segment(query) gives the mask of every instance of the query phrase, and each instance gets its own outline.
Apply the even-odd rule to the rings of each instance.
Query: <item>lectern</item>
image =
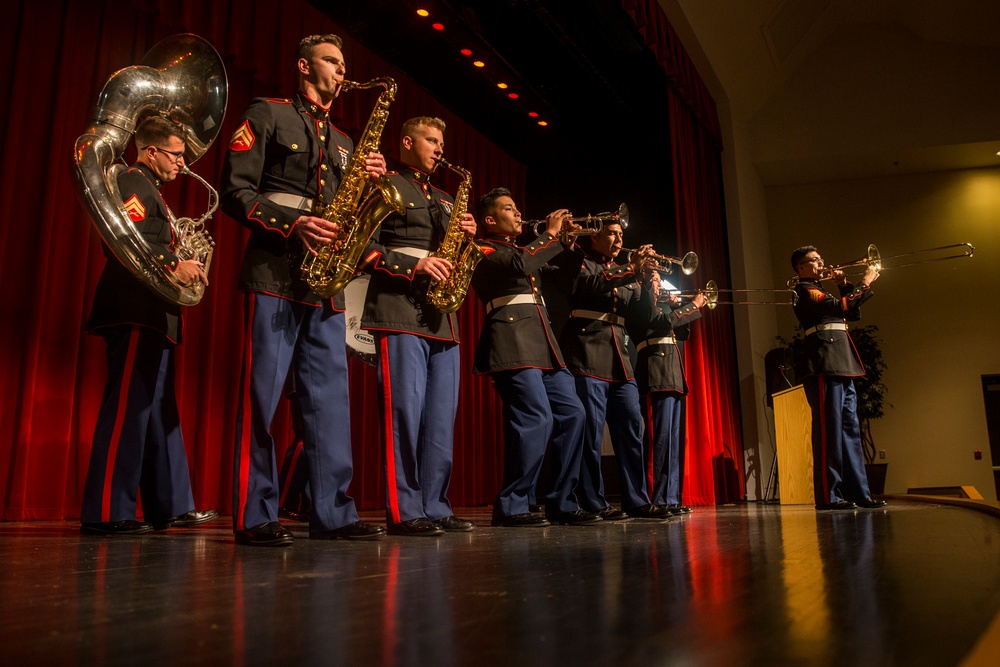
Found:
[[[811,445],[811,411],[802,384],[792,388],[773,394],[773,401],[778,472],[780,504],[815,504],[813,485],[813,459]]]

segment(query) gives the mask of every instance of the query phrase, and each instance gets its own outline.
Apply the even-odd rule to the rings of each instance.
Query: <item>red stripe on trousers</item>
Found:
[[[238,488],[239,492],[239,499],[237,505],[234,509],[234,519],[236,526],[236,530],[245,530],[245,516],[249,479],[250,453],[252,429],[251,402],[251,371],[253,351],[253,328],[255,297],[251,293],[249,298],[245,336],[244,368],[243,369],[244,379],[241,398],[242,410],[241,438],[238,444],[239,450],[237,454],[240,460]]]
[[[387,501],[391,519],[393,523],[400,523],[400,514],[397,491],[397,484],[395,466],[395,451],[392,415],[392,390],[387,339],[383,334],[380,338],[380,349],[382,374],[383,406],[383,426],[386,462],[387,486]]]
[[[646,395],[645,401],[646,413],[646,431],[647,435],[646,439],[647,445],[647,466],[648,494],[652,499],[654,486],[654,441],[655,435],[653,427],[653,408],[652,393]]]
[[[108,450],[102,497],[102,506],[101,515],[103,523],[111,521],[110,517],[111,495],[115,461],[120,440],[122,428],[127,407],[130,384],[139,337],[139,330],[138,326],[133,326],[130,334],[127,354],[122,376],[122,383],[119,391],[117,412]]]

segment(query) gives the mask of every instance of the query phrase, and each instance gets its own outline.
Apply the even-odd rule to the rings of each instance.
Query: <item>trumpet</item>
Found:
[[[564,232],[560,235],[567,238],[596,235],[602,231],[605,224],[619,224],[624,231],[628,226],[629,216],[628,209],[625,203],[621,203],[617,211],[601,213],[569,218],[566,222],[581,223],[581,229],[573,232]],[[522,221],[522,226],[530,225],[535,235],[540,235],[547,221],[543,220],[534,220]]]
[[[680,266],[681,270],[684,275],[691,275],[697,270],[698,264],[698,258],[695,252],[689,252],[680,258],[657,254],[653,253],[650,257],[655,262],[651,269],[662,274],[671,274],[674,270],[674,265]],[[621,247],[618,250],[626,253],[626,261],[631,263],[633,254],[638,252],[638,249],[632,249]]]
[[[897,254],[883,257],[874,244],[869,244],[866,256],[841,264],[825,266],[820,270],[820,280],[829,280],[834,278],[834,272],[857,267],[871,268],[881,271],[920,264],[973,256],[974,246],[969,243],[960,243]],[[801,279],[797,275],[788,279],[786,286],[793,289]],[[899,264],[894,264],[894,260],[917,257],[922,255],[927,257]],[[938,256],[932,254],[950,250],[958,248],[964,248],[962,252],[954,252]],[[852,272],[848,275],[858,275],[862,273]]]
[[[705,295],[706,307],[711,310],[718,305],[787,305],[794,306],[799,298],[794,289],[772,289],[768,288],[752,289],[720,289],[714,280],[709,280],[704,289],[693,292],[687,292],[670,289],[660,289],[660,296],[667,296],[671,295],[683,298],[693,298],[699,294]],[[767,300],[737,300],[724,301],[719,299],[720,293],[732,294],[743,293],[770,293],[775,295],[775,300],[771,301]],[[778,295],[785,295],[785,300],[777,300]]]

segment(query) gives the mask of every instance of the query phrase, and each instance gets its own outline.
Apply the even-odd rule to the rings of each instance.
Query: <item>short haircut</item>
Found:
[[[444,134],[446,127],[445,122],[440,118],[424,116],[410,118],[403,124],[400,135],[400,140],[406,136],[413,136],[415,131],[418,126],[422,125],[438,129]]]
[[[329,43],[341,49],[343,48],[343,41],[337,34],[315,34],[303,38],[299,43],[297,51],[298,57],[308,59],[312,56],[314,50],[317,45],[325,43]]]
[[[479,220],[484,221],[487,216],[495,216],[498,198],[506,196],[511,198],[511,191],[505,187],[497,187],[480,197],[478,201],[477,216]]]
[[[154,115],[147,118],[140,123],[135,132],[135,141],[137,149],[141,151],[150,146],[159,146],[165,143],[172,137],[177,137],[186,142],[185,131],[181,126],[159,115]]]
[[[807,254],[817,250],[815,246],[807,245],[808,246],[803,246],[794,250],[791,256],[791,265],[794,271],[797,273],[799,264]]]

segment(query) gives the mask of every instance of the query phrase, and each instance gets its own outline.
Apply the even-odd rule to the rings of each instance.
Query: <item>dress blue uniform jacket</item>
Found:
[[[855,288],[849,283],[838,286],[840,294],[839,299],[823,289],[820,284],[801,280],[795,288],[797,298],[794,309],[802,330],[806,331],[818,325],[861,320],[860,306],[874,295],[869,286],[862,284]],[[799,370],[799,377],[816,374],[850,377],[860,377],[866,373],[847,330],[825,330],[805,335],[806,353]]]
[[[656,305],[652,316],[649,321],[638,325],[630,321],[629,331],[633,342],[638,346],[645,341],[655,339],[672,337],[676,343],[658,343],[645,345],[637,353],[636,376],[641,395],[658,391],[671,391],[685,396],[688,391],[678,342],[687,340],[690,336],[690,323],[701,317],[700,309],[689,303],[674,309],[668,304]]]

